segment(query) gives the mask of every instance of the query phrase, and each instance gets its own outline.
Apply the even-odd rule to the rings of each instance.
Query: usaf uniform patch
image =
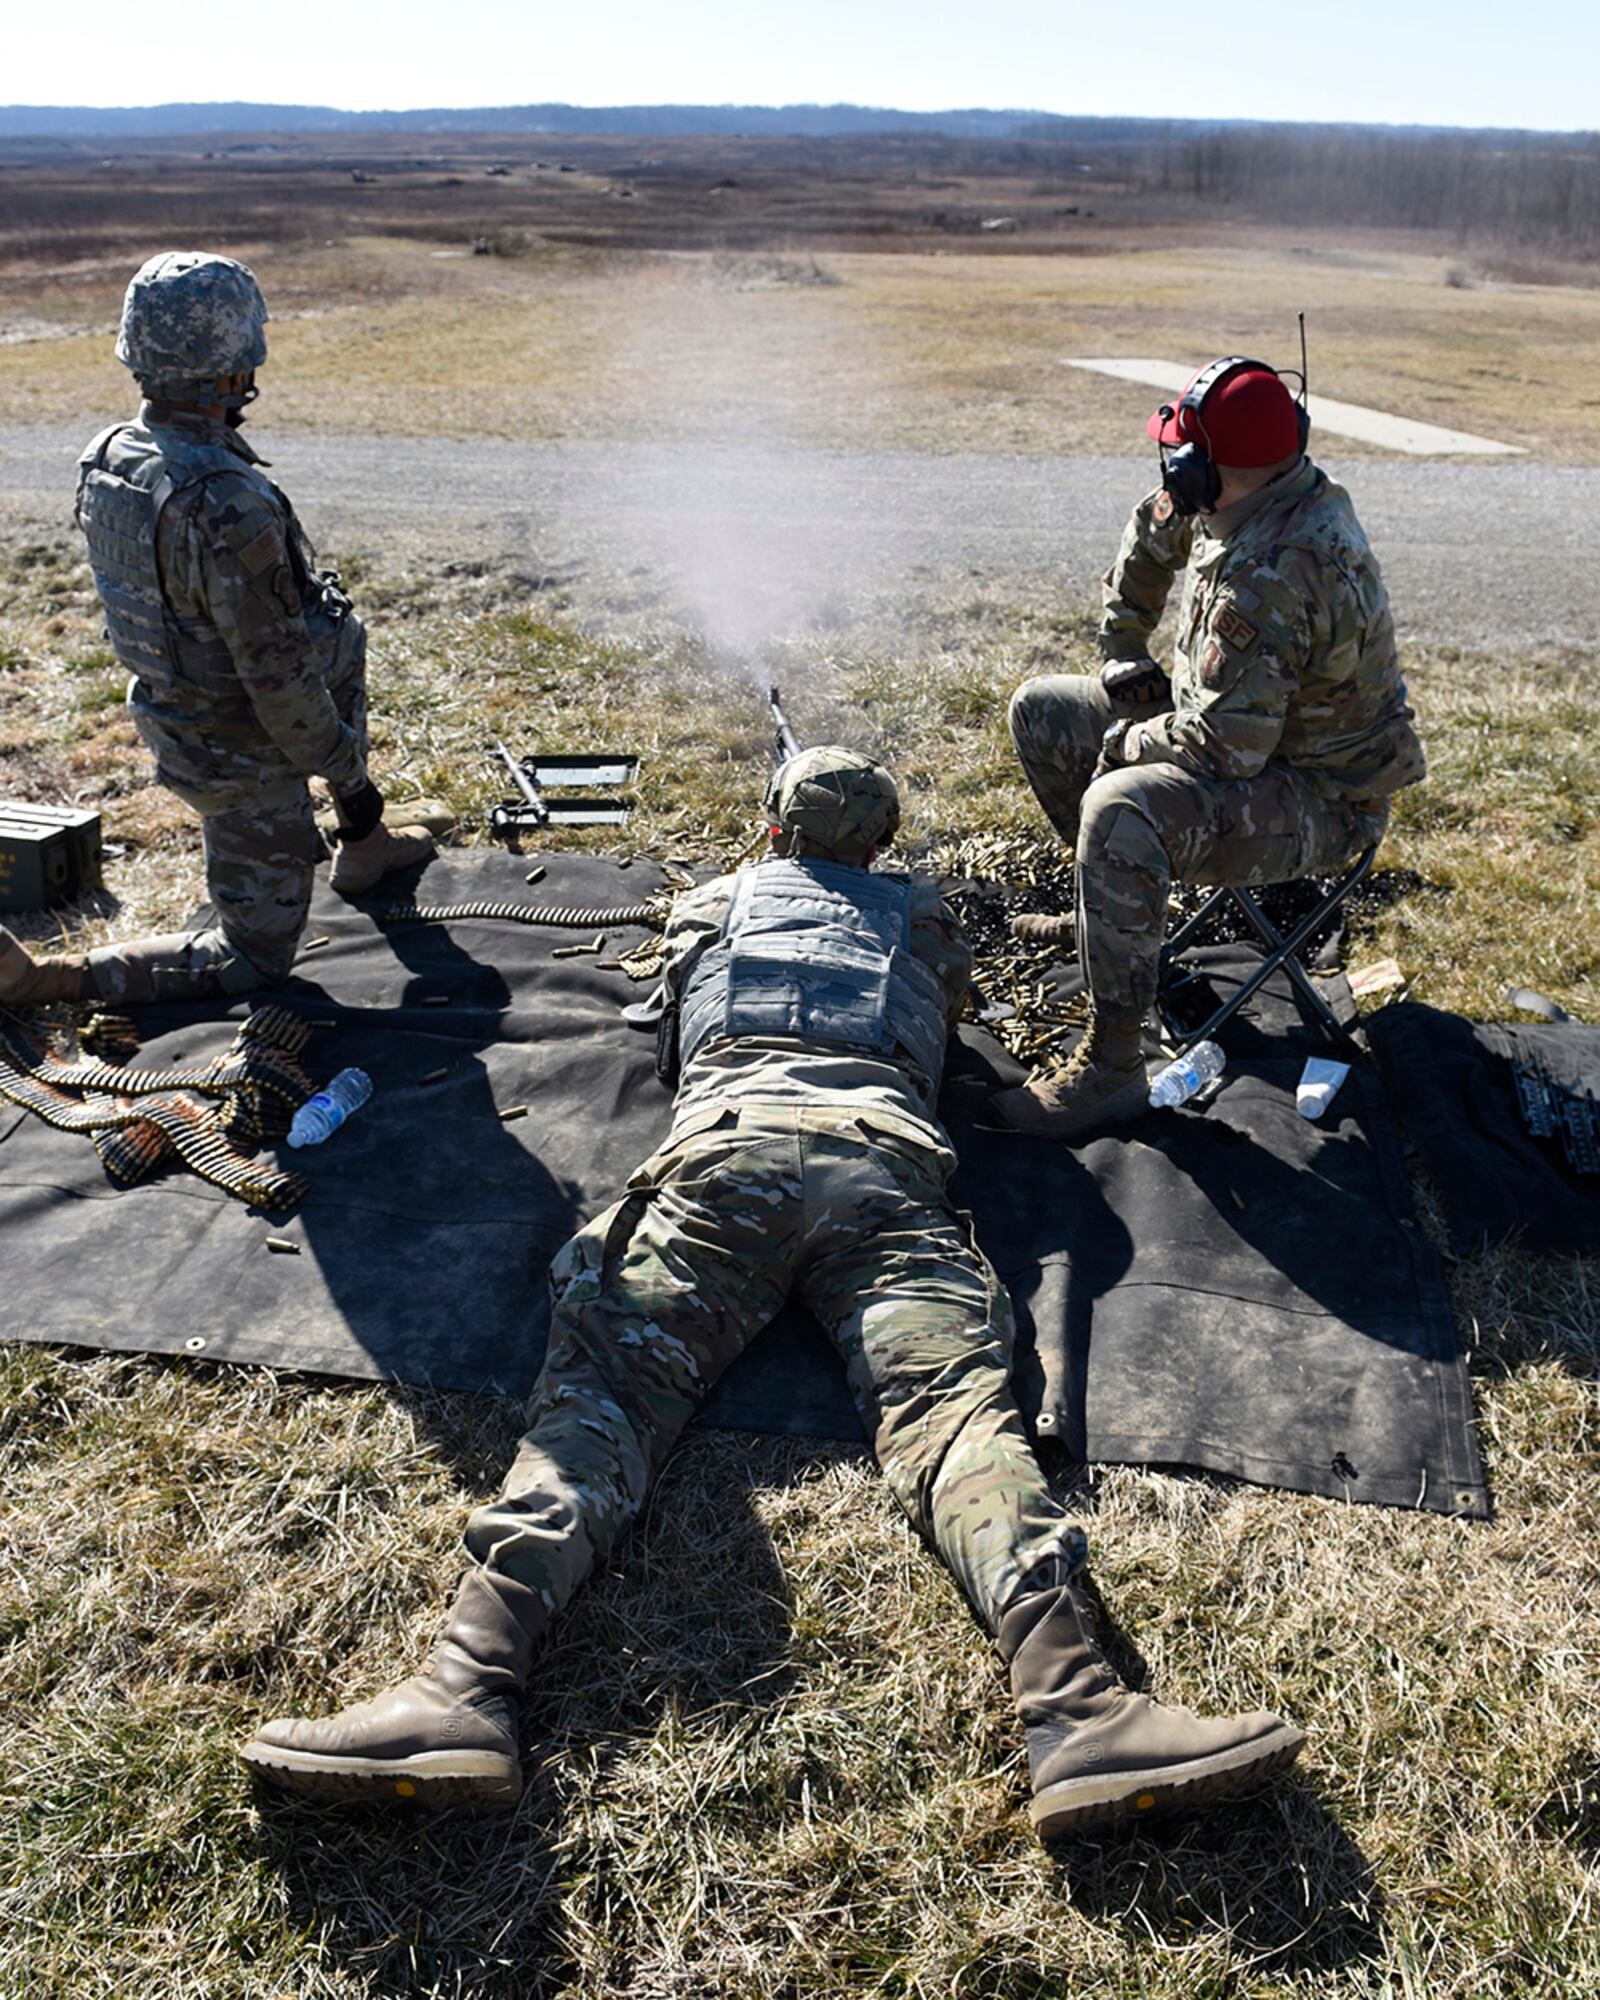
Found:
[[[1165,524],[1172,516],[1174,503],[1170,494],[1164,488],[1156,495],[1152,508],[1152,518],[1158,524]]]
[[[1201,681],[1208,687],[1218,687],[1222,682],[1227,662],[1227,656],[1221,644],[1213,639],[1207,646],[1200,663]]]
[[[1228,604],[1221,609],[1213,621],[1215,630],[1222,640],[1239,652],[1246,651],[1255,644],[1259,636],[1258,629],[1242,616],[1233,605]]]

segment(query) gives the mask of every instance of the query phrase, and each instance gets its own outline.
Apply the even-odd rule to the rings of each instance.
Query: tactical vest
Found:
[[[194,693],[243,698],[228,647],[209,619],[179,617],[169,600],[161,576],[157,542],[163,513],[174,497],[222,474],[241,478],[265,491],[286,519],[286,546],[319,670],[327,671],[343,645],[359,642],[360,628],[334,575],[313,569],[306,541],[287,499],[254,465],[225,446],[198,440],[148,445],[132,463],[114,472],[105,463],[113,439],[139,426],[118,423],[95,437],[80,460],[77,511],[112,647],[120,663],[140,684],[134,702],[165,705]],[[341,631],[347,620],[356,630]]]
[[[779,1038],[877,1055],[920,1073],[930,1098],[937,1092],[946,1042],[945,996],[937,975],[911,953],[912,881],[906,875],[869,872],[846,863],[809,859],[771,859],[740,869],[720,936],[694,964],[680,1003],[680,1050],[685,1066],[702,1047],[735,1038]]]

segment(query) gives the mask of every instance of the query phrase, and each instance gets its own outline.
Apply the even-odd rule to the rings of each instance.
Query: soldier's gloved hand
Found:
[[[368,777],[358,790],[345,794],[337,794],[335,801],[341,840],[360,841],[371,835],[382,822],[384,803],[382,795]]]
[[[1101,686],[1111,699],[1120,705],[1152,710],[1167,706],[1172,698],[1169,676],[1155,660],[1147,658],[1125,661],[1108,661],[1099,672]]]
[[[1123,718],[1112,723],[1104,733],[1100,753],[1091,777],[1092,782],[1134,760],[1129,751],[1128,738],[1137,725],[1133,719]]]

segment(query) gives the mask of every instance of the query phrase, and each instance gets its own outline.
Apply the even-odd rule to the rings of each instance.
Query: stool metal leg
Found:
[[[1164,1000],[1165,994],[1198,975],[1191,972],[1163,982],[1157,1004],[1181,1051],[1211,1037],[1281,967],[1286,971],[1309,1018],[1337,1041],[1347,1042],[1350,1037],[1295,956],[1313,933],[1370,871],[1377,852],[1375,845],[1365,850],[1349,871],[1300,923],[1285,938],[1264,915],[1249,889],[1224,887],[1211,893],[1197,913],[1182,926],[1162,955],[1163,976],[1172,957],[1187,943],[1224,897],[1232,897],[1267,950],[1262,963],[1213,1013],[1203,1026],[1187,1033],[1177,1030]]]

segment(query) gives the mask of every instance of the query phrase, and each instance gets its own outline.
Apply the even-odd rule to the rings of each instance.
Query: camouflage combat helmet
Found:
[[[839,746],[814,746],[786,760],[773,774],[764,800],[769,824],[781,834],[776,847],[785,854],[822,853],[857,862],[892,838],[900,822],[898,792],[892,775],[882,764],[860,752]]]
[[[245,265],[220,255],[184,251],[161,253],[149,259],[133,277],[126,294],[116,353],[147,393],[203,403],[233,400],[221,395],[217,386],[223,378],[254,370],[266,360],[267,307],[255,277]]]

